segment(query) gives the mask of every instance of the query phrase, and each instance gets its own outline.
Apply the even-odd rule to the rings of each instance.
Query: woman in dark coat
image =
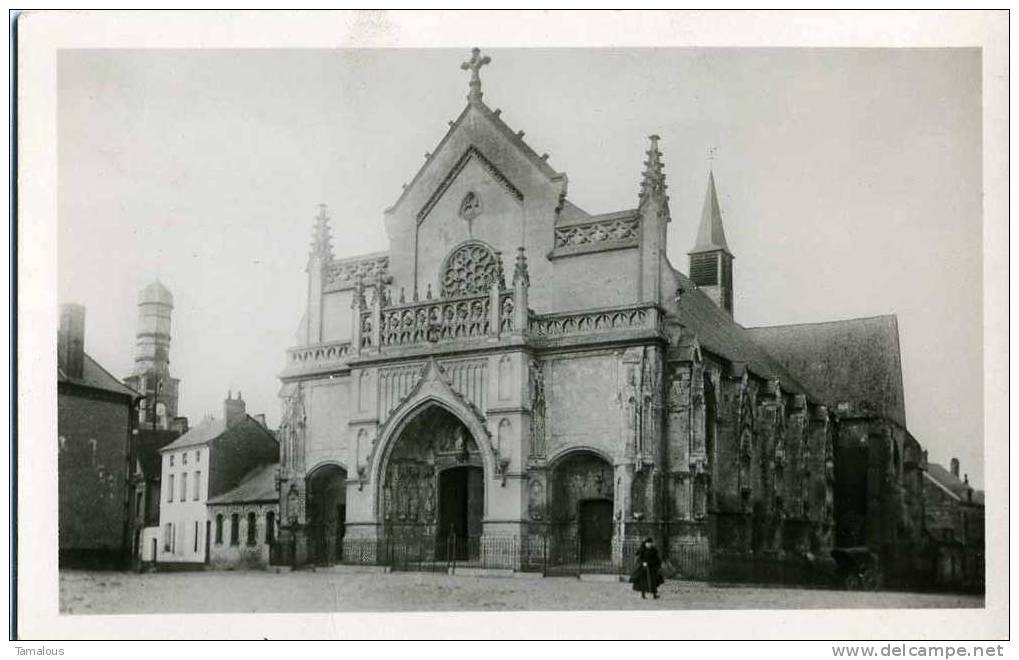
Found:
[[[654,599],[659,599],[658,588],[664,581],[661,572],[662,562],[652,539],[648,537],[642,543],[637,556],[637,564],[629,579],[633,584],[633,590],[641,592],[642,598],[646,598],[646,593],[651,592]]]

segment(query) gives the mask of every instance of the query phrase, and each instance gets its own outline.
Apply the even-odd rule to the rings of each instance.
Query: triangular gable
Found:
[[[459,131],[464,130],[463,126],[472,109],[479,115],[487,120],[488,124],[544,175],[553,180],[565,179],[565,174],[558,172],[547,163],[547,155],[538,155],[523,139],[523,132],[516,133],[501,119],[499,110],[493,111],[479,100],[468,103],[457,119],[450,123],[450,128],[432,152],[428,154],[424,163],[392,206],[386,209],[387,214],[392,212],[403,203],[422,178],[424,174],[442,155],[448,144]],[[467,150],[463,153],[446,174],[437,188],[431,192],[422,208],[415,211],[419,223],[424,218],[459,172],[473,156],[483,158],[483,166],[513,194],[522,200],[522,193],[496,165],[475,146],[473,151]]]
[[[518,201],[522,201],[524,197],[523,193],[472,143],[465,151],[436,188],[416,215],[418,224],[422,223],[435,205],[471,160],[477,160],[488,173],[492,177]]]

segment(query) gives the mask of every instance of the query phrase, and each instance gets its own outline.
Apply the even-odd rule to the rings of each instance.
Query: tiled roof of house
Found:
[[[276,501],[280,498],[276,490],[276,477],[279,467],[279,463],[267,463],[255,467],[244,476],[233,489],[209,499],[208,504],[231,504]]]
[[[222,434],[227,428],[225,420],[210,417],[203,420],[173,442],[163,447],[160,452],[171,451],[193,446],[205,444]]]
[[[820,323],[753,328],[748,329],[750,336],[765,350],[780,362],[820,399],[830,405],[848,401],[856,413],[886,417],[906,427],[897,319],[894,315]]]
[[[134,460],[139,463],[142,473],[146,479],[158,479],[161,474],[161,460],[160,449],[171,443],[180,436],[176,431],[158,429],[154,431],[150,428],[141,428],[133,439],[132,444],[132,469],[134,469]]]
[[[81,378],[70,378],[58,365],[58,382],[72,384],[124,395],[136,398],[141,398],[142,394],[127,386],[103,368],[99,363],[86,353],[83,356],[83,372]]]

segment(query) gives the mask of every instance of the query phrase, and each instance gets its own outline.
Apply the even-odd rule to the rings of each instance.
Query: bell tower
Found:
[[[689,252],[689,278],[722,309],[733,316],[733,294],[732,263],[734,258],[728,247],[723,226],[713,173],[709,170],[709,178],[695,247]]]
[[[177,416],[179,379],[171,377],[169,373],[169,358],[171,318],[173,307],[173,295],[158,279],[142,289],[138,297],[138,327],[136,336],[135,367],[133,373],[123,380],[127,385],[144,394],[145,398],[139,407],[139,424],[144,427],[163,430],[169,429]]]

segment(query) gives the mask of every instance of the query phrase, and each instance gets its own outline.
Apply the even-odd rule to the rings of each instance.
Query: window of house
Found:
[[[167,490],[168,492],[168,502],[174,502],[174,481],[175,477],[174,473],[169,475],[168,486]]]
[[[222,544],[223,540],[223,514],[217,514],[215,520],[215,544]]]
[[[256,545],[257,518],[255,512],[249,512],[247,516],[247,545]]]
[[[196,471],[195,473],[193,489],[193,500],[199,500],[200,494],[201,471]]]
[[[187,493],[187,479],[188,473],[184,471],[181,475],[180,488],[180,501],[186,501]]]
[[[172,523],[166,523],[164,531],[164,551],[170,552],[171,549],[172,531]]]
[[[195,462],[196,464],[200,462],[201,452],[200,450],[196,450],[195,453]]]
[[[172,467],[174,466],[174,455],[171,454],[169,457],[169,466]]]
[[[230,545],[238,545],[239,541],[239,514],[233,513],[235,514],[231,514],[230,525]]]
[[[194,525],[194,541],[193,552],[196,553],[198,552],[199,540],[199,522],[195,520]]]
[[[274,543],[275,539],[275,511],[269,511],[266,513],[265,528],[265,541],[268,545]]]
[[[182,453],[182,465],[187,465],[187,453],[186,451]]]

